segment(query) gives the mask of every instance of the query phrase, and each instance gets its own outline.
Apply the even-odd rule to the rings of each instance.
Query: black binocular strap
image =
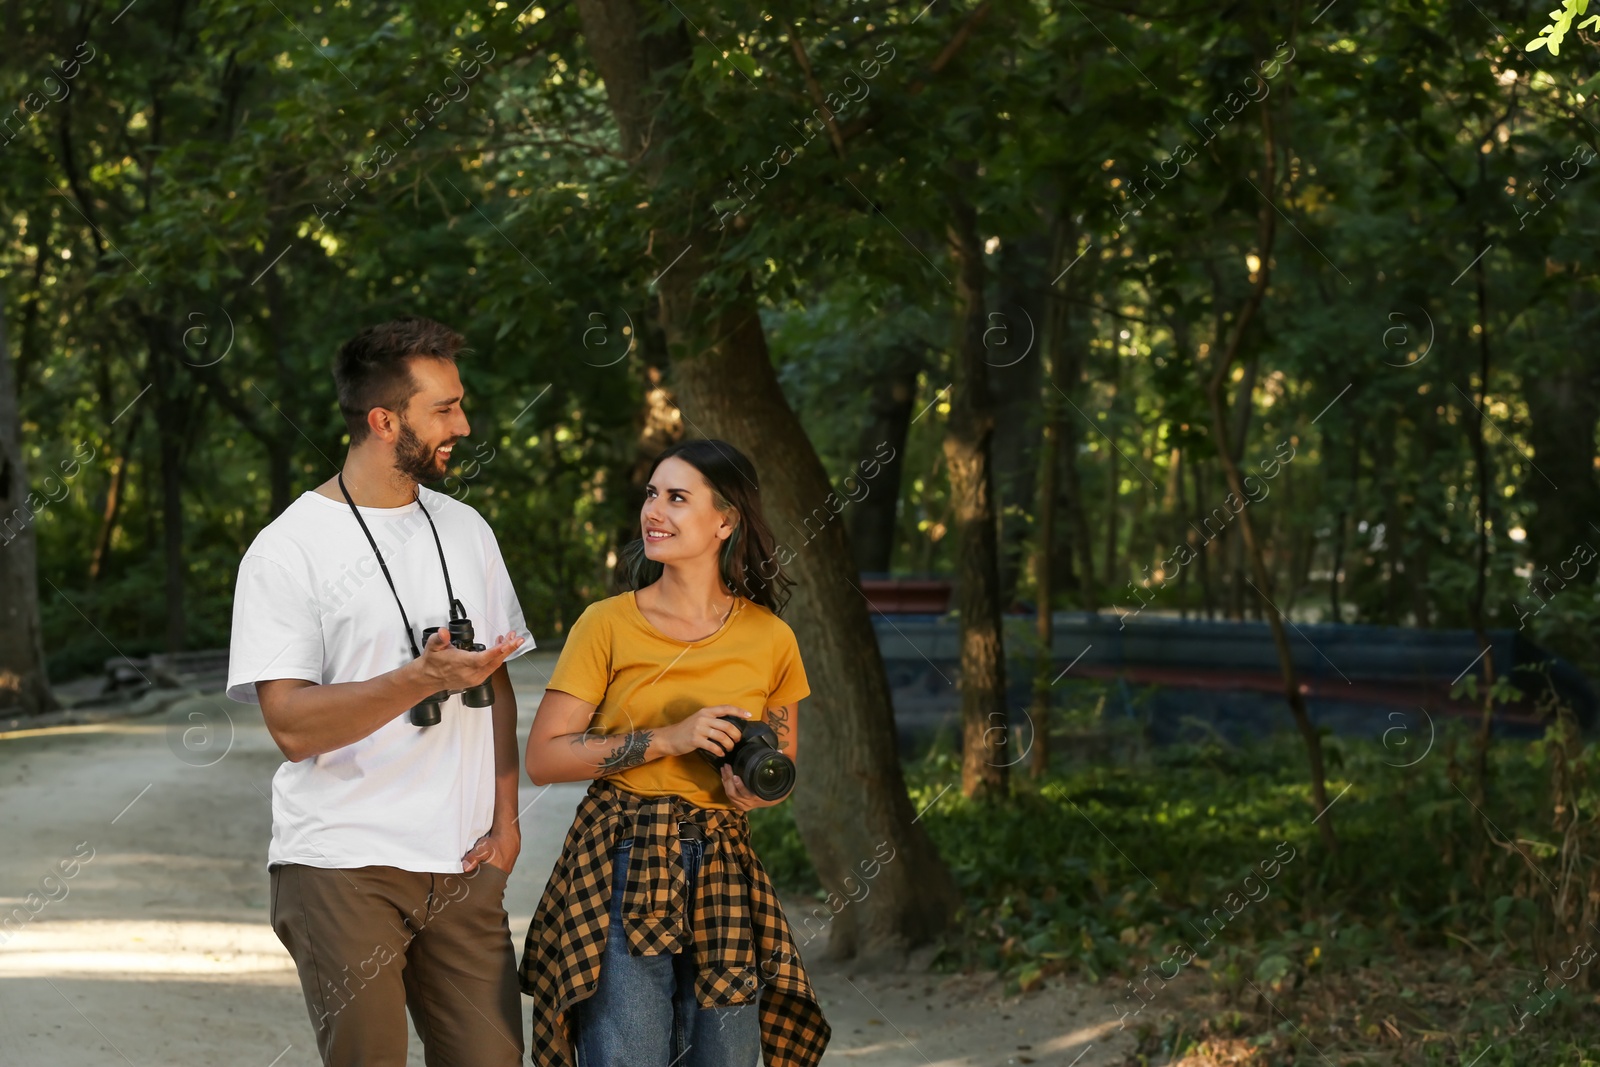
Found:
[[[386,563],[371,533],[344,484],[341,471],[338,475],[338,484],[352,512],[371,546],[402,617],[409,643],[414,656],[420,656],[421,652],[416,643],[415,634]],[[426,508],[420,501],[420,488],[415,501],[427,519],[435,541],[444,575],[450,602],[450,617],[452,621],[458,619],[458,611],[465,615],[453,595],[453,590],[439,535]]]

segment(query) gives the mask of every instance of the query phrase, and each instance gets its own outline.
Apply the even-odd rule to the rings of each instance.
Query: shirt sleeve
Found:
[[[324,654],[323,630],[318,604],[286,568],[262,555],[245,555],[237,576],[232,619],[227,692],[228,699],[243,703],[258,703],[255,682],[276,679],[299,679],[321,684],[323,680]]]
[[[488,597],[483,629],[477,632],[476,640],[488,647],[501,634],[514,633],[525,638],[525,643],[508,658],[507,662],[535,649],[535,641],[526,624],[524,615],[492,528],[484,521],[483,530],[486,541],[485,574]]]
[[[776,630],[772,680],[768,700],[768,707],[791,705],[810,695],[810,689],[793,630],[779,619]]]
[[[567,693],[589,704],[600,705],[611,680],[611,629],[603,619],[601,603],[589,605],[572,625],[546,688]]]

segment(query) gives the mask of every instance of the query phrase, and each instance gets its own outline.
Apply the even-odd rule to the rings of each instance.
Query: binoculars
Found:
[[[442,704],[453,695],[460,694],[466,707],[480,708],[492,706],[495,698],[492,679],[485,679],[482,683],[465,689],[440,691],[429,696],[409,710],[412,725],[423,728],[439,724],[442,718]],[[475,633],[471,621],[463,618],[449,621],[448,632],[451,645],[463,651],[476,652],[485,651],[485,646],[474,641]],[[424,648],[435,632],[443,628],[436,626],[423,630]]]

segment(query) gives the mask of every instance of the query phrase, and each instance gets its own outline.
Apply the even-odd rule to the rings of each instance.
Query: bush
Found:
[[[1053,973],[1075,971],[1092,980],[1115,973],[1149,984],[1157,970],[1187,967],[1185,947],[1220,984],[1238,992],[1248,980],[1266,990],[1292,987],[1318,971],[1370,967],[1401,952],[1465,948],[1537,969],[1581,938],[1583,913],[1553,919],[1550,888],[1562,879],[1560,846],[1549,834],[1552,765],[1584,786],[1579,809],[1589,821],[1600,806],[1587,795],[1596,751],[1558,733],[1538,742],[1497,742],[1491,753],[1492,783],[1486,810],[1469,797],[1467,730],[1446,724],[1426,757],[1405,768],[1378,742],[1328,738],[1329,794],[1340,847],[1328,856],[1318,841],[1303,749],[1294,736],[1239,749],[1215,743],[1159,749],[1145,767],[1079,767],[1036,781],[1018,775],[1009,802],[990,806],[966,801],[955,788],[923,820],[964,894],[962,922],[944,965],[993,967],[1024,988]],[[757,848],[779,888],[811,893],[819,887],[786,805],[753,813]],[[955,756],[937,752],[905,768],[916,806],[960,779]]]

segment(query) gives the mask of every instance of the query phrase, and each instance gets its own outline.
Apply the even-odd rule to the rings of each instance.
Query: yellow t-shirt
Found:
[[[616,735],[674,725],[706,706],[728,704],[751,711],[753,720],[763,720],[767,708],[794,704],[811,693],[791,627],[770,610],[740,596],[720,629],[699,641],[685,642],[659,633],[640,612],[632,590],[591,604],[573,624],[547,687],[598,705],[588,728],[595,734]],[[666,756],[608,775],[609,780],[638,795],[652,797],[675,794],[702,808],[731,808],[718,771],[695,751],[679,756]]]

